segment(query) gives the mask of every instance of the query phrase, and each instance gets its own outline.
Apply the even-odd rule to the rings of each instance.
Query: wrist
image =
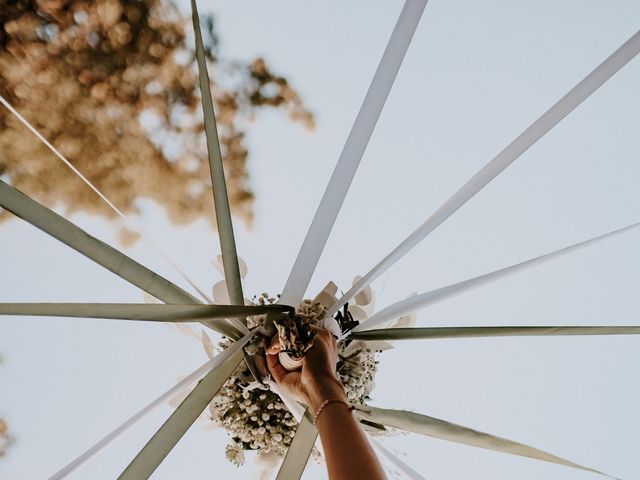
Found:
[[[333,378],[331,379],[325,379],[320,382],[316,382],[307,389],[306,396],[307,404],[313,413],[315,414],[322,404],[327,400],[338,400],[347,402],[347,400],[343,385],[338,379]]]

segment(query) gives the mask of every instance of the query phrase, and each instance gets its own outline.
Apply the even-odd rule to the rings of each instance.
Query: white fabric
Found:
[[[284,288],[280,302],[289,305],[298,305],[304,297],[310,280],[333,227],[373,131],[426,5],[428,0],[406,0],[354,123],[306,236]]]
[[[478,172],[452,196],[430,217],[416,230],[371,270],[355,285],[339,299],[328,314],[333,315],[338,309],[411,250],[518,158],[524,152],[535,143],[631,60],[640,52],[640,30],[628,40],[550,108]]]
[[[427,306],[486,284],[500,279],[506,276],[557,258],[593,244],[627,232],[640,227],[640,222],[563,248],[504,268],[415,296],[410,297],[387,307],[374,315],[365,323],[354,328],[352,332],[371,330],[408,313],[414,312]]]
[[[184,389],[205,375],[210,371],[216,368],[229,358],[245,345],[251,338],[255,331],[236,342],[224,351],[194,371],[164,393],[130,418],[90,448],[76,459],[51,476],[48,480],[60,480],[65,478],[83,464],[102,451],[125,432],[157,407],[167,402],[173,397],[178,394]]]
[[[381,443],[374,439],[370,439],[372,446],[393,464],[408,478],[412,480],[425,480],[424,478],[399,458],[391,452],[384,447]]]
[[[195,282],[158,246],[153,242],[121,211],[88,179],[68,160],[37,130],[3,97],[0,94],[0,102],[48,148],[92,190],[118,215],[122,218],[128,228],[132,229],[183,277],[208,303],[214,303],[205,292],[199,288]]]

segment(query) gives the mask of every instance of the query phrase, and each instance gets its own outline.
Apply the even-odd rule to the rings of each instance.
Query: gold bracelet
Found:
[[[319,416],[327,405],[331,403],[340,403],[346,406],[348,410],[348,411],[352,412],[355,408],[354,406],[343,400],[337,399],[328,399],[323,402],[317,411],[314,418],[314,419],[313,423],[316,427]]]

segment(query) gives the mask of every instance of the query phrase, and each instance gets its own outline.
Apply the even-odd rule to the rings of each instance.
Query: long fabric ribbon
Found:
[[[297,305],[301,302],[338,215],[387,98],[428,0],[406,0],[359,111],[322,198],[283,290],[281,302],[290,305]]]
[[[183,277],[203,298],[206,302],[213,303],[213,300],[201,289],[197,285],[186,273],[182,268],[177,265],[158,245],[147,237],[142,230],[138,227],[118,208],[86,177],[63,155],[4,98],[0,94],[0,102],[25,126],[57,157],[74,173],[110,207],[125,223],[127,227],[133,230]]]
[[[409,411],[390,409],[378,408],[367,405],[357,405],[356,414],[363,418],[388,426],[402,430],[470,446],[526,457],[555,464],[595,473],[614,479],[614,477],[595,469],[581,465],[530,446],[453,423],[448,421]]]
[[[189,304],[202,304],[200,301],[173,283],[140,264],[113,247],[91,236],[74,224],[6,183],[0,180],[0,205],[7,210],[48,234],[152,296],[166,303]],[[244,326],[233,323],[232,319],[228,319],[229,325],[222,330],[206,321],[202,322],[209,327],[231,338],[236,339],[241,337]]]
[[[638,31],[581,81],[526,129],[467,182],[416,230],[365,275],[344,294],[329,311],[328,316],[335,314],[339,308],[378,277],[418,244],[510,165],[523,153],[547,133],[565,117],[636,56],[640,51],[640,31]]]
[[[365,322],[353,329],[352,332],[360,332],[374,329],[386,323],[407,313],[415,312],[430,305],[458,295],[469,290],[498,280],[512,274],[552,260],[610,238],[623,234],[640,227],[640,223],[636,223],[607,233],[519,263],[469,279],[418,295],[410,297],[387,307],[376,313]]]
[[[312,452],[318,436],[318,432],[313,424],[310,413],[306,410],[300,422],[297,430],[286,453],[275,480],[296,480],[300,479],[306,467],[309,458]]]
[[[382,341],[448,339],[529,336],[583,336],[636,335],[640,334],[640,326],[481,326],[477,327],[427,327],[389,328],[366,330],[353,333],[350,337],[362,341]]]
[[[159,406],[166,403],[173,397],[202,377],[222,364],[239,349],[243,347],[251,336],[248,336],[243,339],[233,344],[229,348],[212,359],[194,371],[150,403],[91,447],[80,456],[51,476],[48,480],[62,480],[82,465],[102,451],[124,433],[154,410]]]
[[[211,86],[209,78],[196,1],[191,0],[192,18],[194,30],[196,59],[197,60],[199,84],[201,93],[204,123],[211,178],[215,212],[219,239],[222,256],[225,281],[231,303],[238,305],[244,305],[244,299],[238,258],[233,227],[221,152],[211,91]]]
[[[419,474],[412,468],[391,452],[387,449],[378,441],[370,438],[370,441],[374,449],[381,453],[384,457],[400,470],[406,477],[412,480],[425,480],[424,477]]]
[[[245,306],[235,305],[173,304],[91,303],[0,303],[0,315],[89,318],[182,323],[204,320],[222,327],[227,323],[223,320],[233,316],[240,317],[286,311],[290,308],[283,305],[255,305]],[[212,323],[212,319],[219,320]]]

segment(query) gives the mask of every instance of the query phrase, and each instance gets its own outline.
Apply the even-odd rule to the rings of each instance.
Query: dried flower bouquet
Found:
[[[262,460],[285,453],[277,479],[300,479],[318,436],[308,415],[271,382],[268,391],[263,385],[258,354],[276,333],[295,361],[309,348],[313,333],[305,329],[322,319],[326,328],[339,327],[344,342],[337,371],[362,423],[373,429],[393,428],[468,445],[526,457],[591,472],[603,473],[524,444],[415,412],[376,407],[364,402],[372,389],[375,372],[375,351],[383,350],[389,341],[508,336],[593,335],[640,334],[639,326],[544,326],[412,327],[411,322],[391,325],[407,315],[478,287],[640,227],[640,222],[488,273],[401,300],[372,314],[365,311],[372,298],[369,285],[469,201],[546,133],[640,53],[640,31],[632,36],[492,159],[415,230],[339,298],[333,292],[324,291],[313,301],[303,301],[310,281],[396,75],[426,5],[426,0],[406,0],[357,118],[278,302],[269,301],[245,302],[242,283],[243,266],[237,254],[206,61],[195,0],[191,0],[196,50],[215,206],[225,282],[213,290],[226,290],[227,301],[214,304],[197,288],[206,303],[89,234],[0,179],[0,205],[133,284],[164,304],[122,304],[12,303],[0,304],[0,314],[81,317],[167,322],[184,328],[184,323],[199,322],[224,336],[218,354],[206,333],[202,343],[212,358],[50,478],[57,480],[67,477],[155,407],[198,381],[168,419],[120,475],[119,480],[148,479],[186,431],[210,405],[211,418],[229,431],[233,441],[227,446],[228,459],[240,465],[245,449],[260,450]],[[386,459],[411,478],[422,478],[377,442],[373,442]],[[295,309],[297,317],[272,329],[267,319],[290,314]],[[45,144],[62,159],[67,161],[50,143]],[[41,134],[25,121],[35,134]]]

